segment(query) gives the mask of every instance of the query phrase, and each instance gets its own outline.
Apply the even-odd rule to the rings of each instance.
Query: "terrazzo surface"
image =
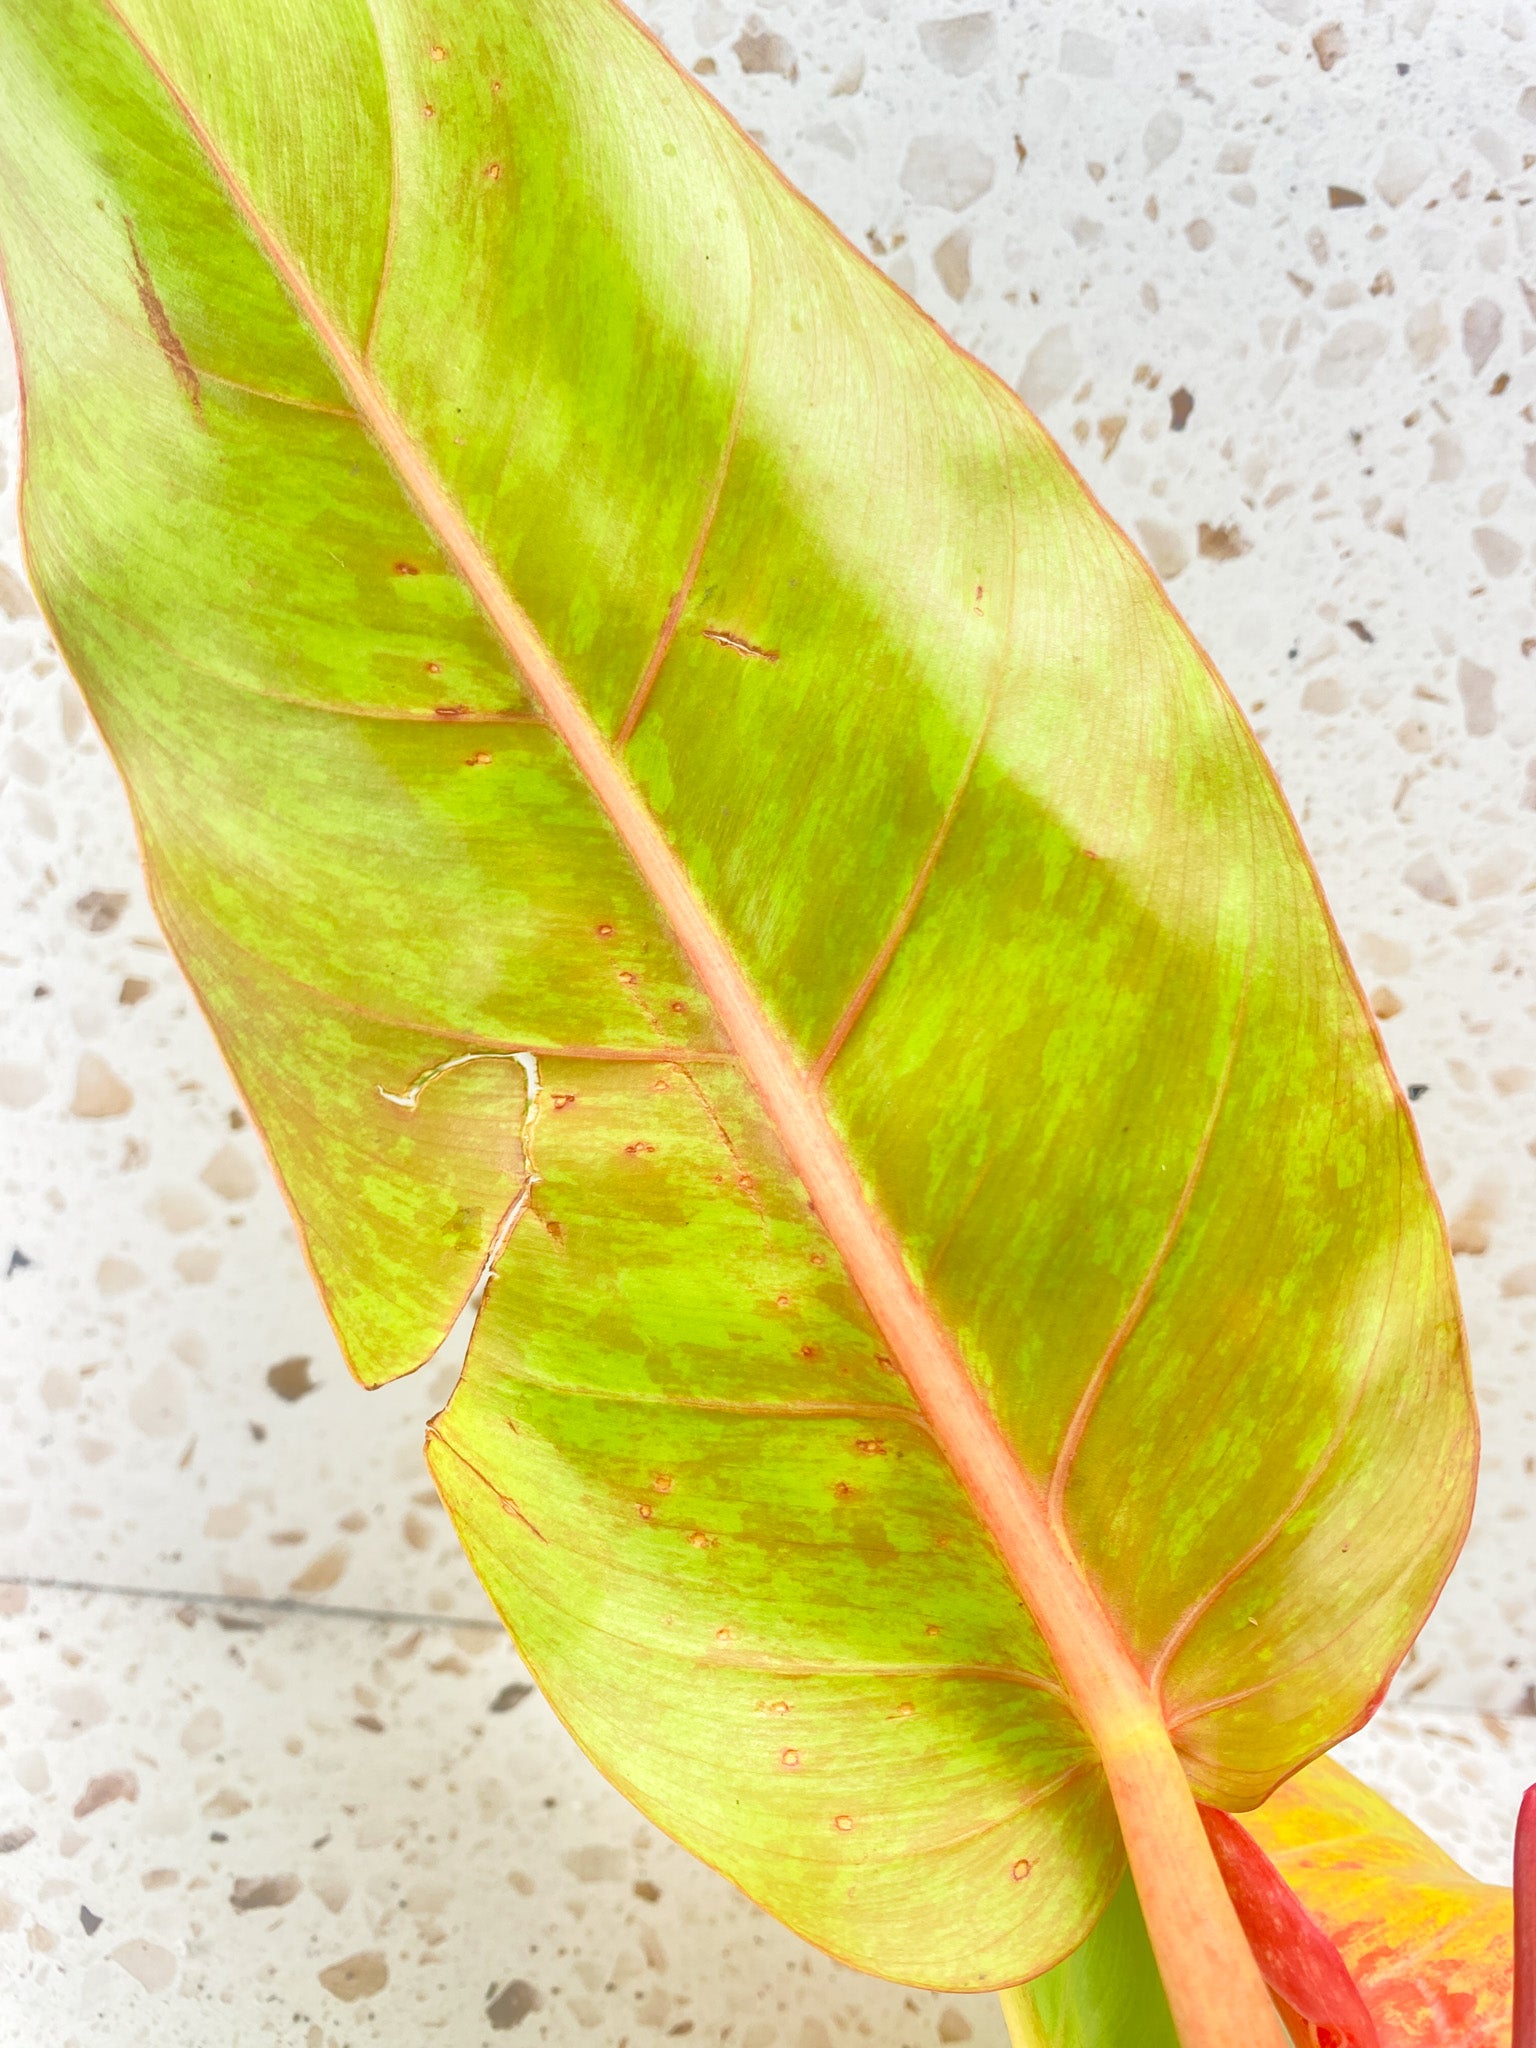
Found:
[[[1536,1389],[1536,4],[1084,4],[942,8],[933,0],[737,7],[667,3],[645,16],[805,191],[923,307],[1030,399],[1112,515],[1138,539],[1250,715],[1294,806],[1414,1107],[1456,1246],[1486,1435],[1477,1519],[1460,1566],[1384,1712],[1345,1754],[1483,1875],[1502,1876],[1517,1793],[1536,1773]],[[714,2040],[749,2048],[1003,2042],[995,2001],[909,1995],[816,1956],[665,1840],[598,1779],[522,1677],[449,1531],[421,1463],[421,1427],[453,1384],[454,1346],[416,1378],[365,1398],[340,1366],[260,1150],[147,906],[122,793],[24,589],[11,506],[0,512],[0,1431],[0,2048],[279,2042],[305,2048],[417,2042]],[[16,412],[8,359],[0,370],[4,468],[14,479]]]

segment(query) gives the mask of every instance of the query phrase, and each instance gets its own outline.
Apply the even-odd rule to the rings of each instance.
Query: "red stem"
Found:
[[[1530,1787],[1523,1796],[1517,1822],[1513,1858],[1514,1966],[1512,2048],[1536,2048],[1536,1786]]]

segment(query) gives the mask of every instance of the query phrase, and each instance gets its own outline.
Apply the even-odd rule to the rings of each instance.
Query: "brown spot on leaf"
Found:
[[[394,572],[397,576],[410,577],[418,576],[421,572],[418,566],[407,560],[399,560],[394,565]]]
[[[154,337],[179,387],[190,403],[198,420],[202,421],[202,402],[200,381],[170,320],[163,303],[155,289],[131,224],[125,215],[124,220],[134,264],[136,292]]]
[[[552,1106],[555,1112],[563,1111],[574,1104],[578,1099],[576,1095],[571,1093],[557,1093],[552,1096]]]
[[[466,758],[465,765],[472,767],[479,767],[490,764],[493,757],[489,752],[481,750]]]

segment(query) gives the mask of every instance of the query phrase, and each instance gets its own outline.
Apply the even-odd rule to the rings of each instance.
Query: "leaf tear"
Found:
[[[748,658],[776,664],[780,658],[778,651],[761,648],[742,637],[724,629],[708,628],[701,629],[703,638]]]

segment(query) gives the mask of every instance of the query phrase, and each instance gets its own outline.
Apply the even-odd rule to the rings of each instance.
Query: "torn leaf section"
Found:
[[[812,1941],[864,1968],[962,1990],[997,1985],[1052,1964],[1083,1935],[1117,1878],[1120,1856],[1100,1770],[1016,1591],[781,1156],[751,1088],[734,1067],[586,1063],[546,1054],[524,1147],[533,1201],[496,1262],[461,1380],[428,1437],[431,1468],[472,1560],[530,1664],[591,1756],[649,1814]],[[420,1089],[421,1109],[452,1074]]]
[[[527,1054],[463,1057],[463,1048],[426,1032],[375,1022],[298,986],[199,927],[196,950],[202,994],[219,1023],[220,1042],[262,1131],[302,1233],[303,1244],[349,1366],[363,1385],[378,1386],[415,1369],[437,1350],[532,1192],[533,1177],[525,1144],[537,1106],[537,1066]],[[182,950],[176,919],[166,914],[166,928]],[[348,1190],[345,1202],[328,1198],[337,1186]]]

